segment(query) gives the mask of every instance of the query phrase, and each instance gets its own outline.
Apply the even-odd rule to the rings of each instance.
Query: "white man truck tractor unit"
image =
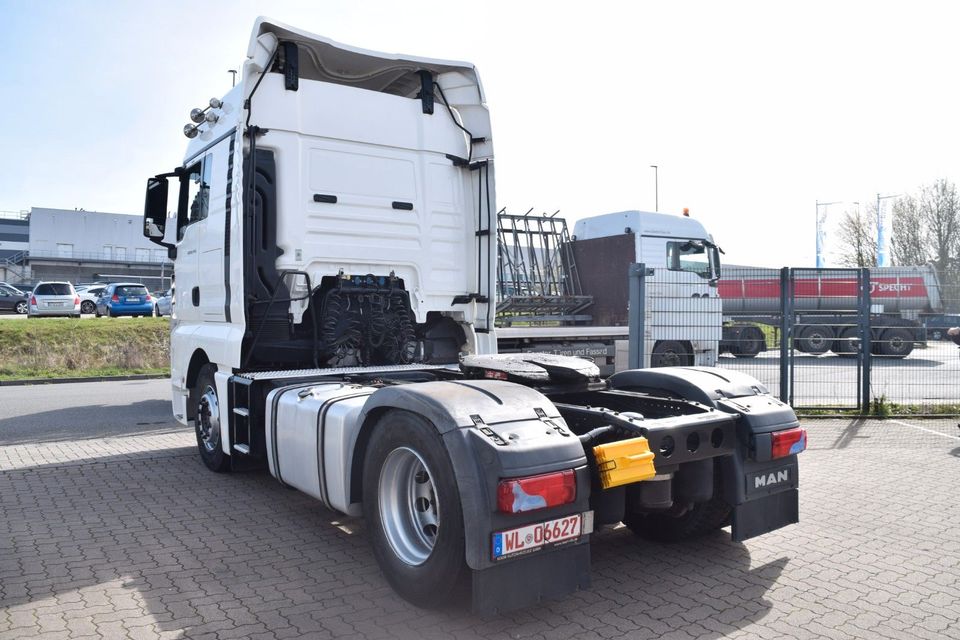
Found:
[[[589,586],[590,534],[596,527],[622,521],[641,536],[677,541],[731,524],[733,540],[743,540],[798,521],[797,457],[807,439],[793,412],[750,377],[706,367],[624,371],[604,381],[591,361],[548,354],[498,354],[493,316],[496,259],[493,138],[481,83],[472,64],[359,50],[261,17],[255,24],[239,82],[228,94],[193,112],[185,133],[191,138],[182,167],[148,180],[143,233],[168,250],[175,263],[178,290],[170,341],[173,412],[181,423],[194,425],[201,459],[214,472],[265,467],[277,480],[317,498],[329,509],[365,518],[375,558],[393,589],[418,606],[436,606],[469,585],[474,610],[489,612],[522,607]],[[166,216],[172,198],[177,216]]]

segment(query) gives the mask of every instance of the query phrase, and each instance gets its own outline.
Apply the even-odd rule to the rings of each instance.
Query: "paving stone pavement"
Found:
[[[200,464],[191,432],[0,447],[0,640],[27,638],[236,638],[267,639],[300,638],[672,638],[960,638],[960,440],[955,423],[943,421],[809,421],[810,449],[801,458],[801,523],[743,544],[732,544],[726,531],[683,546],[644,543],[623,528],[603,530],[593,538],[593,587],[562,600],[503,616],[478,618],[457,607],[438,612],[418,610],[396,597],[378,572],[359,520],[342,518],[262,473],[213,475]]]

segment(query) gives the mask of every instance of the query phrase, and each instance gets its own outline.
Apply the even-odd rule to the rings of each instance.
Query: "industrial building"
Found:
[[[142,236],[142,219],[139,215],[33,207],[30,211],[0,212],[0,280],[15,284],[30,285],[42,280],[64,280],[78,282],[130,280],[142,282],[152,290],[165,289],[169,284],[173,266],[165,251]]]

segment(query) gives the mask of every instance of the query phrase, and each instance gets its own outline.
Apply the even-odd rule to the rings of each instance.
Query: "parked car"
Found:
[[[81,312],[85,314],[94,314],[96,310],[96,304],[98,299],[106,289],[108,285],[89,285],[85,286],[79,286],[76,288],[81,300]]]
[[[28,295],[28,292],[20,288],[14,286],[6,282],[0,282],[0,290],[5,290],[12,294],[17,295]]]
[[[947,331],[950,327],[960,326],[960,315],[950,314],[943,314],[941,315],[927,317],[924,321],[924,325],[926,332],[926,339],[935,341],[948,340]]]
[[[80,298],[70,282],[42,282],[37,284],[30,296],[28,310],[28,318],[47,316],[67,316],[79,318],[81,313]]]
[[[28,302],[29,298],[28,294],[22,292],[16,293],[12,293],[17,289],[4,287],[0,287],[0,312],[14,312],[18,314],[26,314],[28,311]]]
[[[171,288],[165,292],[158,292],[155,296],[155,315],[158,317],[172,315],[173,294],[173,290]]]
[[[153,314],[155,301],[144,285],[139,283],[115,283],[107,286],[97,301],[95,313],[98,318],[104,315],[109,317],[124,316],[149,316]]]

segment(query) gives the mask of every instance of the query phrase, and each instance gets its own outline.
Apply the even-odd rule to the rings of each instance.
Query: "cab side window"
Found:
[[[200,162],[191,167],[188,178],[189,223],[197,222],[206,218],[208,214],[209,206],[210,185],[212,172],[212,158],[208,155]]]

